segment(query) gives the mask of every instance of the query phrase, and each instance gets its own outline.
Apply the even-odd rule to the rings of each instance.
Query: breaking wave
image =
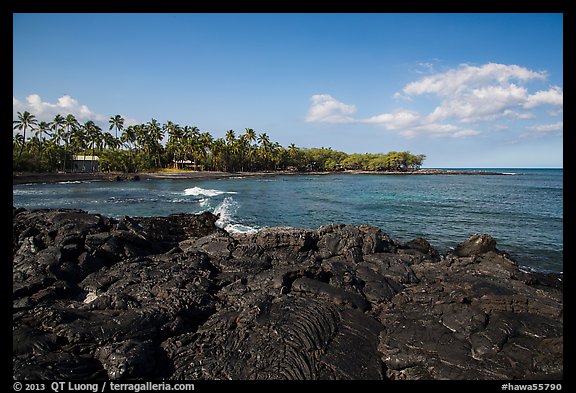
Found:
[[[241,224],[235,221],[234,217],[236,214],[240,206],[238,202],[231,197],[226,197],[221,203],[217,205],[213,212],[215,215],[219,215],[219,219],[216,221],[216,225],[221,228],[231,233],[253,233],[257,232],[257,229],[246,225]]]
[[[205,189],[198,187],[193,187],[191,188],[186,188],[184,191],[184,195],[193,196],[201,196],[212,197],[224,194],[236,194],[236,192],[229,191],[225,191],[210,189]]]

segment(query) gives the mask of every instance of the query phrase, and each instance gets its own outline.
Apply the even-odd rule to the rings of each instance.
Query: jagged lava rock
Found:
[[[525,272],[505,252],[499,251],[490,235],[474,235],[448,252],[441,253],[420,237],[405,243],[395,242],[377,227],[330,224],[315,230],[283,227],[269,228],[253,234],[230,234],[214,225],[218,217],[210,213],[173,215],[166,217],[125,217],[115,219],[73,209],[13,209],[13,378],[70,380],[77,379],[143,380],[184,379],[499,379],[561,379],[563,375],[563,275]]]

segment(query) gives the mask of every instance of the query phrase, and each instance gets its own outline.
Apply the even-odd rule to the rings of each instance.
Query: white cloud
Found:
[[[399,109],[391,113],[385,113],[366,118],[355,118],[351,116],[356,112],[356,106],[345,104],[335,99],[331,96],[327,94],[319,94],[311,96],[312,105],[306,119],[308,122],[374,124],[381,126],[388,130],[394,131],[398,131],[400,135],[407,137],[413,137],[419,135],[428,135],[438,137],[448,137],[457,138],[476,135],[480,132],[469,129],[462,129],[451,124],[444,124],[433,121],[429,118],[422,118],[418,112],[405,109]]]
[[[142,123],[143,122],[139,122],[137,119],[129,117],[124,117],[126,116],[120,115],[125,119],[124,122],[124,127],[132,126],[137,125]]]
[[[538,106],[547,104],[557,106],[563,109],[563,90],[559,87],[555,86],[545,91],[539,91],[527,97],[526,101],[523,105],[524,108],[529,109]]]
[[[429,115],[430,121],[435,121],[453,117],[463,122],[467,123],[481,121],[492,120],[517,113],[508,109],[508,108],[520,106],[527,100],[527,89],[513,84],[506,86],[487,86],[474,89],[446,99]]]
[[[365,119],[357,120],[360,122],[378,124],[382,125],[391,130],[401,129],[417,125],[420,121],[420,116],[417,112],[406,110],[399,110],[393,113],[387,113],[375,116]]]
[[[395,99],[399,100],[412,101],[412,99],[410,96],[403,94],[399,92],[395,92],[392,97]]]
[[[311,97],[312,104],[308,114],[305,121],[312,122],[339,123],[347,123],[354,122],[354,119],[349,116],[356,112],[356,107],[353,105],[348,105],[336,100],[332,96],[325,94],[318,94]]]
[[[89,120],[104,122],[108,117],[92,112],[86,105],[81,105],[77,100],[68,95],[65,95],[59,98],[56,103],[44,102],[38,94],[32,94],[26,97],[26,102],[22,102],[13,96],[13,117],[16,118],[18,112],[28,111],[37,117],[37,119],[43,121],[51,121],[58,114],[64,116],[71,114],[75,116],[77,120],[81,122]]]
[[[526,83],[533,81],[545,81],[547,76],[546,72],[532,70],[516,65],[490,63],[480,66],[462,65],[455,69],[421,78],[406,85],[401,92],[394,93],[393,97],[418,106],[418,96],[425,95],[437,98],[439,102],[429,114],[403,108],[365,118],[357,118],[353,116],[356,112],[356,106],[343,103],[326,94],[313,95],[311,108],[306,120],[311,122],[376,124],[407,137],[418,135],[438,136],[456,138],[480,135],[477,129],[480,124],[504,118],[513,121],[536,118],[536,114],[529,110],[541,106],[554,106],[561,113],[563,105],[563,89],[557,86],[531,93]],[[496,129],[497,125],[487,125],[492,129]],[[420,66],[429,66],[421,62]]]
[[[528,130],[534,131],[540,133],[562,133],[563,131],[563,121],[559,121],[559,122],[551,124],[546,124],[538,125],[527,127]]]
[[[403,130],[399,133],[406,137],[415,137],[421,135],[427,135],[436,138],[440,137],[443,138],[460,138],[480,135],[479,131],[471,129],[462,129],[452,124],[428,123],[412,128]]]
[[[556,86],[551,89],[530,94],[527,88],[514,82],[523,83],[533,80],[546,80],[546,72],[535,72],[521,66],[490,63],[479,67],[465,65],[453,70],[423,78],[408,84],[403,88],[403,93],[410,96],[416,96],[426,94],[433,94],[439,97],[442,101],[429,116],[429,121],[437,121],[453,117],[458,120],[465,123],[484,121],[489,121],[508,116],[519,118],[531,118],[532,114],[519,112],[513,109],[529,109],[542,105],[563,106],[563,92],[561,88]]]
[[[479,131],[471,129],[464,129],[456,132],[451,135],[452,137],[457,138],[472,136],[479,135],[480,133]]]
[[[433,67],[433,63],[429,62],[421,62],[417,63],[418,66],[426,68],[431,68]]]
[[[509,80],[527,81],[533,79],[546,79],[546,74],[542,72],[535,72],[516,65],[507,65],[501,64],[489,63],[479,67],[472,66],[465,64],[456,69],[426,77],[406,85],[403,90],[405,94],[412,95],[417,95],[429,93],[435,94],[439,96],[448,96],[461,93],[463,91],[484,86],[488,83],[496,81],[499,84],[508,84]]]
[[[547,137],[551,135],[556,136],[561,136],[563,133],[563,121],[557,121],[559,122],[548,124],[541,124],[525,127],[526,132],[521,133],[518,137],[507,142],[510,144],[519,143],[526,140],[534,140]]]

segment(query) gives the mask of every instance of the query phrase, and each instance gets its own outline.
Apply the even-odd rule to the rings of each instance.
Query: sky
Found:
[[[45,122],[72,112],[81,123],[91,119],[108,132],[108,118],[119,114],[126,119],[126,125],[144,123],[152,120],[194,126],[219,138],[230,128],[238,135],[250,127],[284,146],[294,143],[297,147],[328,147],[349,153],[381,153],[401,151],[427,155],[423,167],[563,167],[563,15],[556,13],[441,13],[309,14],[105,13],[19,13],[13,14],[13,117],[26,110]]]

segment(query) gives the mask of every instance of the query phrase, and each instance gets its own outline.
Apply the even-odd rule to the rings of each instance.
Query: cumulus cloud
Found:
[[[311,97],[312,104],[308,114],[305,121],[312,122],[339,123],[348,123],[356,121],[349,115],[356,113],[356,107],[353,105],[348,105],[338,101],[328,94],[318,94]]]
[[[517,113],[508,108],[517,107],[526,102],[527,89],[512,84],[506,87],[500,86],[489,86],[473,89],[469,92],[451,97],[444,100],[429,116],[431,121],[435,121],[453,117],[463,122],[467,123],[488,120],[492,120]]]
[[[563,109],[563,90],[559,87],[555,86],[545,91],[539,91],[527,97],[526,101],[522,106],[527,109],[533,108],[537,106],[544,105],[548,104],[549,105],[557,106]]]
[[[531,94],[526,86],[519,85],[534,80],[546,80],[546,73],[534,71],[515,65],[489,63],[479,67],[467,65],[462,65],[456,69],[417,80],[406,85],[403,90],[404,95],[413,96],[428,94],[436,95],[441,101],[428,118],[432,121],[453,118],[466,123],[495,120],[499,118],[508,116],[522,118],[530,117],[529,113],[523,113],[518,111],[532,108],[542,105],[551,105],[563,107],[563,92],[561,88],[555,87]]]
[[[327,94],[313,95],[311,108],[306,120],[310,122],[349,123],[361,123],[376,124],[405,136],[425,135],[458,138],[479,135],[478,125],[503,118],[514,120],[533,119],[536,115],[531,111],[538,106],[553,106],[559,114],[563,109],[563,91],[561,87],[555,86],[531,93],[528,83],[534,81],[545,81],[547,77],[546,72],[532,70],[516,65],[489,63],[481,66],[475,66],[464,64],[454,69],[421,78],[405,85],[401,92],[394,93],[394,98],[418,104],[418,97],[425,95],[437,99],[438,103],[430,113],[426,114],[403,108],[365,118],[357,118],[353,116],[356,112],[356,106],[341,102]]]
[[[38,94],[32,94],[26,97],[26,101],[22,102],[13,96],[13,117],[17,117],[17,112],[27,111],[35,115],[38,120],[51,121],[58,114],[64,116],[71,114],[75,116],[79,122],[90,120],[97,121],[104,121],[108,118],[104,116],[93,112],[85,105],[81,104],[75,99],[68,95],[65,95],[57,99],[56,103],[52,103],[42,100]]]
[[[465,64],[456,69],[426,77],[410,83],[405,86],[403,92],[409,95],[418,95],[428,93],[444,96],[458,94],[464,90],[484,86],[495,81],[500,84],[508,84],[511,80],[526,81],[533,79],[546,79],[546,73],[532,71],[520,66],[489,63],[480,67],[472,66]]]
[[[476,135],[480,132],[470,129],[462,129],[451,124],[443,124],[432,121],[428,118],[423,118],[418,112],[405,109],[399,109],[391,113],[385,113],[365,118],[355,118],[352,116],[356,111],[356,107],[339,101],[327,94],[312,95],[312,105],[306,118],[307,122],[374,124],[381,126],[388,130],[397,131],[402,135],[406,137],[416,137],[414,136],[425,134],[437,137],[448,137],[457,138]]]

